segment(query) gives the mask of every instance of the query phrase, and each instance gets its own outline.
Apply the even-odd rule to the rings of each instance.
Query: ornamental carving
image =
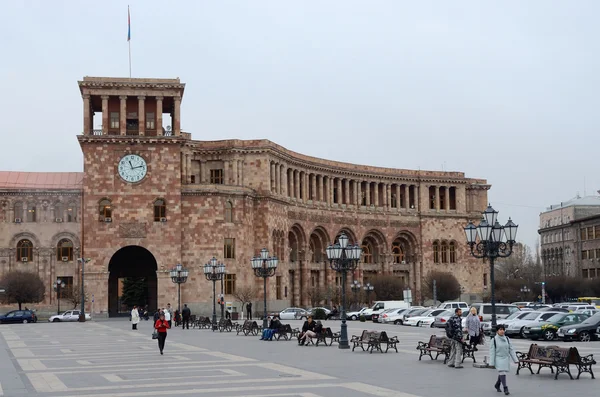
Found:
[[[293,211],[288,211],[288,217],[289,219],[300,220],[306,220],[306,214]]]
[[[309,216],[309,220],[313,222],[320,223],[329,223],[330,221],[330,217],[326,215],[314,214],[310,215]]]
[[[9,248],[0,248],[0,256],[10,256],[11,254],[11,249]]]
[[[119,237],[124,238],[146,238],[146,223],[124,223],[119,225]]]
[[[344,217],[337,217],[333,218],[333,220],[336,224],[349,225],[355,225],[358,223],[357,222],[356,218]]]
[[[372,219],[366,219],[368,220],[364,220],[360,223],[364,226],[387,227],[387,222],[386,220]]]
[[[51,256],[55,255],[56,251],[55,249],[51,248],[40,248],[38,253],[42,256]]]

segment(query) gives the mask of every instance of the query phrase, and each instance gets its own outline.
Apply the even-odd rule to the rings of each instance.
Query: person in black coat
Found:
[[[252,320],[252,303],[250,302],[248,302],[246,306],[247,315],[247,319]]]
[[[299,340],[299,345],[304,345],[306,341],[306,338],[312,338],[316,337],[315,328],[316,324],[313,320],[313,319],[312,315],[309,315],[303,325],[301,335],[300,333]]]
[[[182,321],[183,319],[182,325],[182,329],[189,329],[189,324],[191,315],[191,311],[187,306],[187,304],[184,304],[184,307],[182,311]]]

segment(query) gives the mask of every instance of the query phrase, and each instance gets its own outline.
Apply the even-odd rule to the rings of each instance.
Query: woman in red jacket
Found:
[[[165,320],[165,316],[163,312],[161,312],[158,319],[153,327],[158,331],[158,345],[161,355],[163,355],[163,350],[165,345],[165,341],[167,336],[167,330],[169,327],[168,321]]]

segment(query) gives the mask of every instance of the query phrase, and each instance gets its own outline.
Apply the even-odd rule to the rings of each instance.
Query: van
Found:
[[[511,314],[515,312],[520,310],[516,305],[510,304],[495,304],[496,310],[496,319],[503,319],[507,317]],[[476,303],[471,306],[476,308],[480,321],[491,321],[491,317],[492,311],[491,303]]]
[[[395,308],[399,309],[410,308],[408,302],[400,301],[377,301],[371,308],[364,311],[363,314],[366,318],[370,320],[373,314],[377,314],[377,315],[385,310],[389,309],[393,309]]]
[[[469,307],[467,303],[465,302],[443,302],[445,303],[441,303],[438,307],[439,309],[452,310],[458,308],[462,309],[463,311],[468,309]]]

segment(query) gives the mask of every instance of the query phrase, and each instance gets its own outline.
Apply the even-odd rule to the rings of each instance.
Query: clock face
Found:
[[[128,154],[122,158],[119,162],[118,167],[118,171],[121,178],[127,182],[133,183],[141,181],[146,175],[147,171],[147,165],[145,160],[141,156],[133,154]]]

